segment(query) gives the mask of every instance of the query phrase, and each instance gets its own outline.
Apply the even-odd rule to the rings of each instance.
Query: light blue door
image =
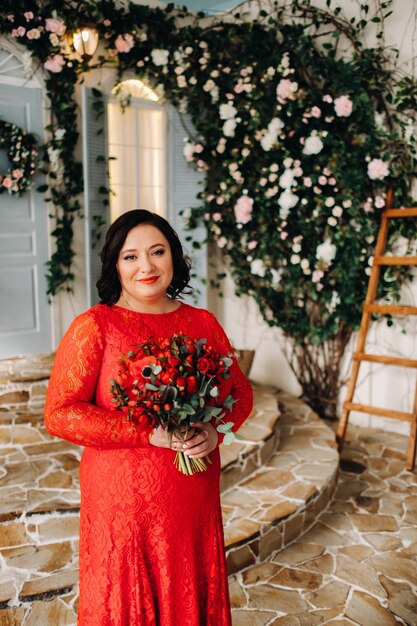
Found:
[[[52,348],[51,333],[51,313],[46,294],[45,263],[48,257],[47,210],[43,195],[33,189],[43,182],[41,177],[37,176],[34,187],[20,197],[4,193],[0,195],[0,358],[44,352],[50,352]],[[41,143],[43,134],[41,89],[31,88],[0,83],[0,117],[8,122],[12,122],[36,135]],[[0,171],[5,172],[10,165],[5,151],[0,149]]]

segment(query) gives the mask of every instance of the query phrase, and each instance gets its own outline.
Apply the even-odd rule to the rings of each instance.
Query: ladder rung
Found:
[[[381,217],[384,218],[396,218],[413,217],[417,217],[417,207],[408,207],[410,208],[405,208],[387,209],[382,212]]]
[[[412,422],[416,419],[414,415],[410,413],[403,412],[390,410],[366,405],[358,404],[350,402],[344,403],[344,408],[350,411],[356,411],[368,413],[374,415],[382,416],[400,420],[404,421],[408,421]]]
[[[382,363],[400,366],[408,367],[417,368],[417,360],[408,359],[404,358],[399,358],[381,355],[366,354],[358,352],[353,354],[353,359],[357,361],[364,361]]]
[[[391,265],[395,265],[399,266],[404,265],[417,265],[417,256],[397,256],[399,257],[391,256],[382,256],[378,257],[375,257],[373,261],[374,265],[384,266]]]
[[[417,315],[417,307],[412,306],[398,305],[383,305],[369,304],[365,304],[363,308],[363,312],[376,313],[388,314],[397,315]]]

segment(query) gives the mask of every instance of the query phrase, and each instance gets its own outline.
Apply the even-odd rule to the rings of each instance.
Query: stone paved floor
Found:
[[[334,498],[312,529],[285,550],[274,552],[266,562],[246,569],[230,578],[234,626],[313,626],[324,624],[338,626],[357,625],[366,626],[417,625],[417,471],[411,472],[405,470],[405,452],[408,438],[397,434],[350,426],[348,432],[348,441],[342,454],[338,488]]]

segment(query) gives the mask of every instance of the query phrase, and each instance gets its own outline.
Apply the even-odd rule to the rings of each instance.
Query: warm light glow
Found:
[[[74,49],[82,56],[92,57],[97,49],[99,37],[97,31],[93,28],[87,27],[82,28],[84,29],[79,29],[73,32],[72,36]]]
[[[159,101],[159,96],[149,87],[139,79],[130,79],[124,81],[113,88],[112,93],[119,100],[126,100],[130,98],[136,98],[148,100],[155,102]]]

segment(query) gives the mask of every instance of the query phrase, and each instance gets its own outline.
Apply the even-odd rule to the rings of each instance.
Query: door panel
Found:
[[[20,196],[10,196],[6,193],[0,194],[0,358],[43,352],[50,352],[52,348],[51,333],[51,313],[46,294],[45,263],[48,257],[47,212],[43,196],[32,189]],[[0,83],[0,117],[8,122],[13,122],[35,134],[41,144],[43,134],[42,111],[42,94],[40,89],[14,86]],[[5,150],[0,152],[0,170],[4,171],[10,166]],[[42,177],[36,176],[34,187],[42,183]]]

